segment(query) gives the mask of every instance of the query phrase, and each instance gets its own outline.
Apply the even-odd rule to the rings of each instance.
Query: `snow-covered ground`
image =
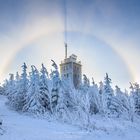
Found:
[[[129,121],[124,121],[109,119],[102,118],[98,116],[96,116],[94,120],[96,128],[93,132],[88,132],[79,128],[75,126],[70,125],[61,123],[56,121],[50,122],[45,119],[41,119],[35,118],[21,114],[9,109],[8,108],[5,104],[6,100],[6,97],[2,96],[0,96],[0,117],[3,121],[3,128],[5,131],[4,135],[0,136],[0,140],[113,140],[139,140],[140,138],[140,121],[137,121],[133,123]]]

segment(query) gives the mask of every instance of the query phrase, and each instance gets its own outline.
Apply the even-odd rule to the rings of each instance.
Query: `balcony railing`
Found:
[[[61,60],[61,64],[65,63],[74,62],[80,64],[81,64],[81,61],[78,61],[72,58],[66,58],[68,59],[64,59],[62,62]]]

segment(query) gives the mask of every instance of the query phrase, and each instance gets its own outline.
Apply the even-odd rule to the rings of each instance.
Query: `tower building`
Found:
[[[72,82],[75,88],[78,88],[79,87],[81,83],[82,71],[82,67],[81,62],[77,60],[77,56],[73,54],[68,57],[67,56],[67,44],[65,44],[65,58],[62,62],[61,60],[60,69],[61,78],[64,80],[66,80]]]

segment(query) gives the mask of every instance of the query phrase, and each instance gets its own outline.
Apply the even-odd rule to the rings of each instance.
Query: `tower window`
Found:
[[[79,67],[77,67],[77,71],[79,72]]]
[[[65,71],[65,65],[63,68],[63,71]]]

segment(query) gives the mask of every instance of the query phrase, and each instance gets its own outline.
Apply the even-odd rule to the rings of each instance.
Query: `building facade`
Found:
[[[67,46],[65,46],[65,58],[62,62],[61,60],[60,69],[61,78],[64,80],[67,80],[73,83],[74,87],[77,88],[80,86],[82,77],[82,66],[80,61],[77,61],[77,56],[73,54],[67,58]]]

